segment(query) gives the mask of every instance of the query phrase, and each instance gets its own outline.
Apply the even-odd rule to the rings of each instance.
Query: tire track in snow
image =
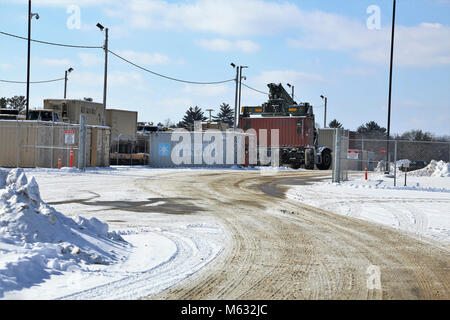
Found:
[[[217,241],[212,240],[210,236],[207,242],[202,239],[202,234],[197,234],[191,230],[181,231],[175,232],[161,232],[162,235],[170,239],[175,244],[177,249],[174,255],[167,261],[147,271],[134,273],[119,280],[114,281],[86,290],[59,298],[59,300],[123,300],[139,298],[157,293],[169,288],[180,281],[187,278],[209,264],[223,249],[222,245]]]

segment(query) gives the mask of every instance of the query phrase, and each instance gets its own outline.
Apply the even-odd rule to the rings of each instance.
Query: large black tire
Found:
[[[329,170],[331,166],[332,162],[332,158],[331,151],[329,150],[324,150],[322,153],[322,163],[316,166],[320,169],[318,170]]]
[[[306,165],[305,164],[305,169],[310,170],[314,170],[315,166],[316,165],[312,162],[310,163]]]

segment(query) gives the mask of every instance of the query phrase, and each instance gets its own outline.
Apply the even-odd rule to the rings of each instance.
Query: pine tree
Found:
[[[378,137],[385,136],[387,131],[386,128],[379,126],[375,121],[372,121],[360,126],[357,130],[358,133],[366,137]]]
[[[203,112],[200,107],[195,106],[195,108],[191,107],[187,110],[185,115],[182,120],[183,126],[188,129],[192,130],[194,126],[194,122],[197,121],[206,121],[208,117],[205,117]]]
[[[331,128],[341,128],[344,126],[338,121],[336,120],[338,119],[335,119],[329,123],[328,127]]]
[[[4,97],[1,97],[0,100],[0,109],[6,109],[8,104],[8,99]]]
[[[10,109],[18,110],[20,112],[18,113],[23,113],[24,109],[25,111],[26,103],[26,98],[23,96],[14,96],[14,97],[7,99],[8,107]]]
[[[222,103],[220,107],[220,110],[217,116],[214,116],[214,121],[219,122],[227,123],[230,127],[232,127],[234,123],[234,112],[230,105],[226,103]]]

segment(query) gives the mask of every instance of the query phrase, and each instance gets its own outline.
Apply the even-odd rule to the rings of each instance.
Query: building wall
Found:
[[[32,168],[36,167],[49,168],[58,168],[58,159],[61,159],[61,165],[67,168],[70,164],[70,151],[73,150],[73,163],[75,168],[78,163],[79,126],[60,123],[33,121],[0,121],[0,167],[17,167]],[[87,126],[87,132],[85,153],[86,165],[94,167],[105,167],[109,166],[110,129],[103,127]],[[73,132],[74,144],[67,143],[67,132]]]
[[[60,119],[70,123],[75,124],[79,124],[80,115],[83,114],[86,116],[86,120],[88,125],[93,125],[98,126],[102,125],[103,113],[103,104],[99,103],[92,102],[80,100],[49,99],[45,99],[44,102],[44,109],[48,110],[52,110],[58,112],[63,112],[63,104],[67,105],[67,119]]]
[[[118,110],[112,109],[106,109],[106,125],[111,127],[111,136],[113,140],[117,139],[120,134],[124,138],[136,138],[137,130],[137,125],[138,113],[133,111]]]

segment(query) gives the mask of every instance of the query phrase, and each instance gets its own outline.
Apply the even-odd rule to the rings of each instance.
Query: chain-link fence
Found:
[[[138,135],[137,137],[125,135],[118,135],[112,138],[110,152],[110,159],[112,165],[144,165],[148,164],[149,158],[149,143],[150,135]]]
[[[351,139],[342,135],[341,142],[341,151],[338,156],[340,164],[338,169],[340,172],[340,177],[345,177],[347,173],[353,171],[384,172],[396,175],[402,170],[412,171],[421,169],[430,164],[433,160],[438,161],[450,162],[450,142],[420,141],[389,140],[363,139]],[[337,182],[345,179],[333,179]],[[342,146],[349,146],[346,148]]]
[[[80,126],[75,124],[70,124],[54,122],[28,121],[0,121],[0,167],[42,168],[78,167]],[[85,148],[85,164],[92,167],[99,166],[109,166],[109,140],[110,138],[109,129],[102,127],[87,126],[87,130]]]

